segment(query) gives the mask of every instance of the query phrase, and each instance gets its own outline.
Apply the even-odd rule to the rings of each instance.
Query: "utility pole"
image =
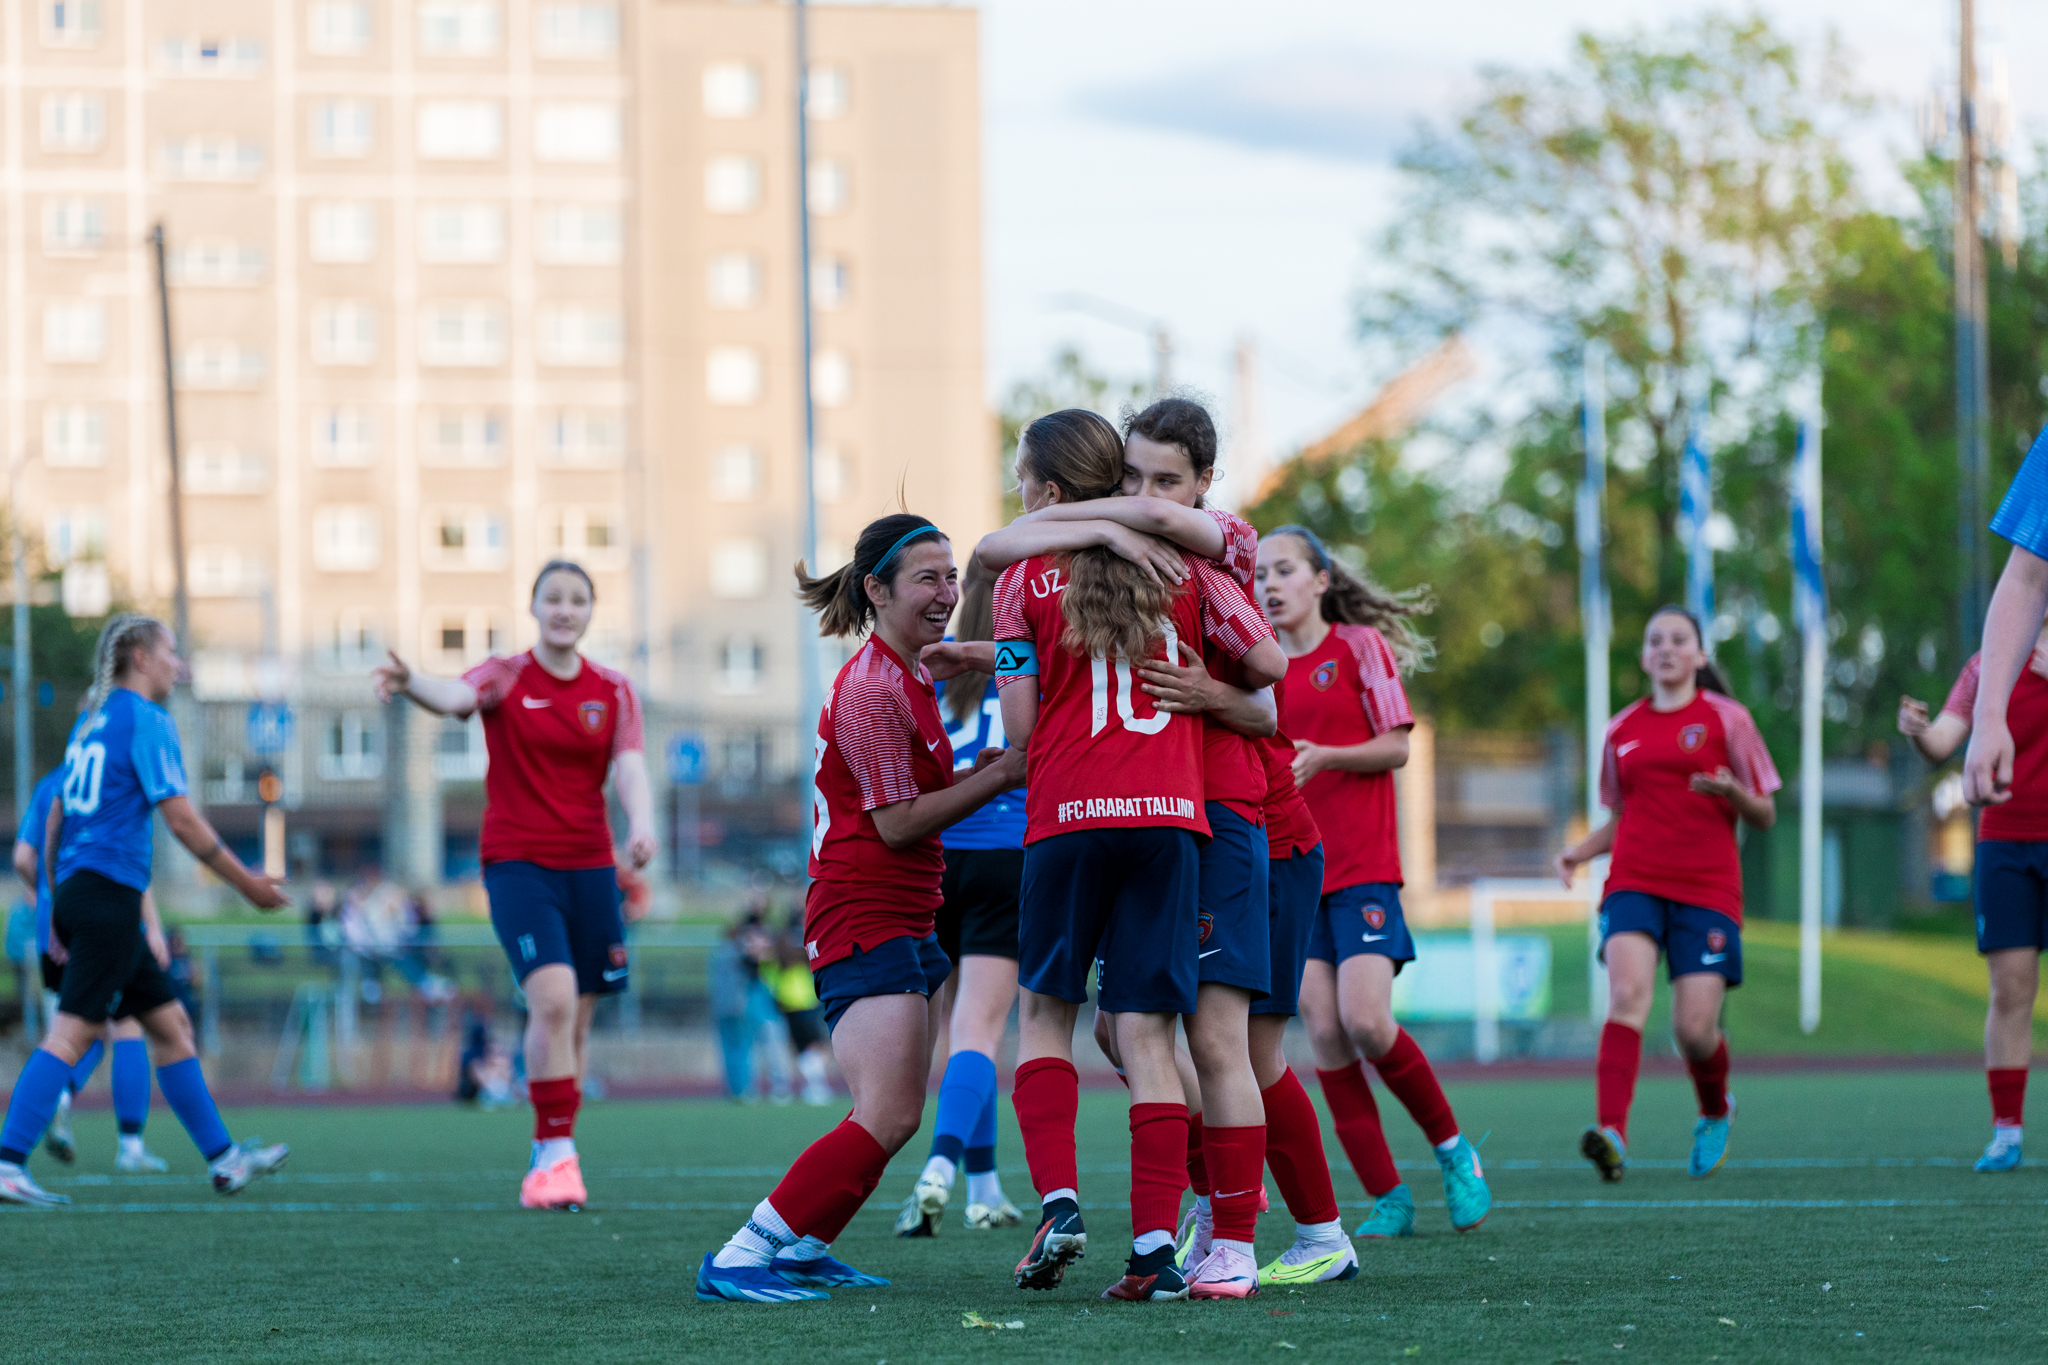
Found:
[[[192,645],[189,635],[189,603],[181,485],[181,456],[177,418],[175,368],[166,263],[165,233],[161,220],[153,226],[150,237],[154,252],[164,373],[165,414],[170,483],[169,523],[174,567],[174,628],[179,649],[189,655]]]
[[[14,742],[14,809],[17,822],[25,816],[31,800],[35,776],[32,714],[30,699],[32,663],[30,629],[29,590],[19,488],[22,457],[18,450],[10,463],[9,525],[12,572],[12,670]]]
[[[803,427],[802,477],[803,559],[809,573],[820,573],[815,466],[816,444],[816,415],[812,373],[814,357],[811,228],[808,187],[808,6],[805,0],[793,3],[795,54],[796,178],[799,245],[800,363]],[[799,711],[796,727],[799,772],[807,755],[802,750],[813,747],[823,702],[818,622],[808,608],[800,607],[798,623]]]
[[[1955,168],[1953,253],[1955,301],[1956,402],[1959,472],[1959,630],[1963,658],[1977,649],[1989,598],[1989,567],[1986,534],[1986,496],[1988,488],[1988,355],[1986,269],[1982,223],[1980,126],[1978,119],[1974,0],[1960,0],[1958,140]]]

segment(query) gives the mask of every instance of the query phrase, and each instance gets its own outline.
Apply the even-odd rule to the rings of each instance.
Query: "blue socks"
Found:
[[[72,1076],[72,1067],[52,1053],[38,1047],[30,1055],[15,1083],[4,1123],[0,1128],[0,1160],[19,1165],[36,1146],[57,1110],[60,1100]]]
[[[965,1051],[952,1054],[944,1073],[938,1101],[932,1155],[944,1157],[958,1164],[971,1139],[977,1138],[986,1118],[989,1131],[987,1145],[993,1146],[993,1103],[998,1085],[994,1060],[982,1053]]]
[[[198,1059],[194,1057],[157,1069],[157,1082],[170,1106],[203,1156],[211,1162],[223,1155],[233,1144],[205,1082]]]
[[[992,1084],[988,1096],[964,1150],[964,1170],[970,1175],[995,1171],[995,1146],[997,1138],[997,1095]]]
[[[114,1111],[121,1135],[140,1136],[146,1122],[150,1106],[151,1079],[146,1041],[139,1039],[120,1039],[114,1045],[111,1072]]]
[[[89,1047],[72,1070],[69,1088],[74,1094],[84,1089],[105,1054],[105,1046],[102,1039],[95,1038]]]

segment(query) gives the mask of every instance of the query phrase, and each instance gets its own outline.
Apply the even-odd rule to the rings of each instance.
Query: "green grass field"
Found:
[[[1967,1168],[1987,1129],[1980,1073],[1741,1075],[1736,1140],[1728,1167],[1708,1183],[1684,1175],[1691,1092],[1681,1082],[1645,1080],[1633,1123],[1637,1167],[1620,1187],[1602,1187],[1573,1152],[1592,1097],[1586,1082],[1504,1081],[1451,1087],[1467,1131],[1483,1134],[1496,1211],[1477,1232],[1457,1236],[1446,1225],[1434,1166],[1417,1131],[1389,1104],[1390,1134],[1423,1208],[1414,1240],[1364,1245],[1358,1281],[1227,1304],[1120,1305],[1097,1300],[1127,1250],[1124,1097],[1095,1091],[1082,1099],[1082,1187],[1095,1247],[1057,1294],[1024,1296],[1008,1280],[1025,1232],[968,1234],[954,1221],[935,1242],[894,1240],[889,1219],[922,1160],[927,1128],[835,1249],[897,1284],[787,1308],[696,1303],[694,1268],[837,1110],[739,1108],[715,1103],[616,1103],[586,1108],[580,1139],[594,1204],[581,1215],[524,1213],[514,1203],[529,1118],[440,1108],[293,1108],[231,1112],[233,1127],[294,1144],[291,1171],[230,1201],[213,1197],[177,1125],[159,1106],[150,1139],[174,1164],[169,1177],[111,1177],[112,1123],[103,1111],[80,1116],[81,1163],[67,1171],[38,1156],[33,1167],[77,1207],[0,1215],[0,1360],[759,1360],[846,1362],[1339,1359],[1347,1361],[2040,1360],[2048,1356],[2048,1311],[2041,1302],[2048,1165],[1985,1178]],[[1030,1192],[1006,1103],[1002,1157],[1008,1191],[1023,1204]],[[1262,1256],[1278,1252],[1292,1234],[1277,1201],[1259,1236]],[[1351,1219],[1363,1193],[1345,1168],[1337,1183]],[[968,1312],[1018,1329],[963,1328]]]

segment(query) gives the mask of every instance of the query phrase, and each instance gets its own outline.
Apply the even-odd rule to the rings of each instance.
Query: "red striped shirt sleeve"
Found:
[[[1979,685],[1981,656],[1973,655],[1966,664],[1941,708],[1942,712],[1956,715],[1968,722],[1974,722],[1974,705]]]
[[[1622,723],[1640,703],[1633,703],[1610,720],[1604,738],[1599,779],[1599,796],[1601,805],[1617,817],[1622,809],[1623,794],[1619,775],[1616,748],[1616,736]]]
[[[831,701],[835,742],[859,789],[863,812],[913,799],[921,794],[915,778],[911,745],[918,742],[916,723],[909,706],[900,669],[871,655],[868,667],[851,669],[841,678]]]
[[[462,679],[477,691],[479,711],[493,711],[509,692],[530,655],[522,654],[517,656],[493,656],[463,673]]]
[[[1215,521],[1223,537],[1224,550],[1219,562],[1248,591],[1255,576],[1259,538],[1257,531],[1244,519],[1220,508],[1204,508],[1205,512]]]
[[[614,758],[625,752],[644,752],[644,719],[641,705],[630,679],[624,673],[606,669],[602,675],[615,686],[617,716],[611,753]]]
[[[1236,579],[1207,560],[1187,554],[1184,558],[1192,569],[1196,586],[1201,595],[1201,619],[1205,637],[1232,659],[1241,659],[1261,642],[1276,638],[1270,623]]]
[[[1749,711],[1739,703],[1718,693],[1704,692],[1705,697],[1722,722],[1731,772],[1740,783],[1754,795],[1763,796],[1780,790],[1782,783],[1765,743]]]
[[[1401,682],[1397,663],[1382,634],[1369,626],[1338,625],[1334,628],[1350,650],[1359,673],[1361,702],[1375,737],[1396,728],[1414,724],[1415,718]]]

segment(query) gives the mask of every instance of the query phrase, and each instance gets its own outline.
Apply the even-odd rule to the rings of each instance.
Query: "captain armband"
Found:
[[[993,675],[999,679],[1038,675],[1039,670],[1037,653],[1033,642],[1022,640],[996,642]]]

